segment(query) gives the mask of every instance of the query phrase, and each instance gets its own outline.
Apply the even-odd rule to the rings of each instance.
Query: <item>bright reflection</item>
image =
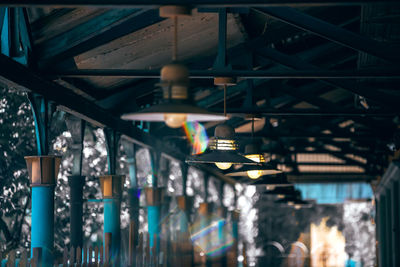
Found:
[[[168,126],[172,128],[177,128],[181,127],[184,122],[186,121],[187,117],[187,115],[186,114],[172,113],[168,113],[164,114],[164,120],[167,126]]]
[[[202,216],[195,221],[190,228],[192,242],[195,248],[198,252],[202,252],[209,257],[217,257],[223,255],[234,243],[234,238],[232,234],[232,225],[225,220],[217,216]]]
[[[192,154],[198,154],[202,153],[207,149],[208,143],[208,137],[206,131],[204,127],[201,123],[195,122],[187,122],[183,125],[185,132],[186,136],[192,146]]]

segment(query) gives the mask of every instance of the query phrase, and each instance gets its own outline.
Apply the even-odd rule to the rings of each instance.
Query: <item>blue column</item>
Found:
[[[110,257],[113,262],[119,262],[118,258],[120,254],[121,234],[120,227],[120,199],[104,199],[103,201],[104,205],[104,209],[103,213],[104,217],[103,240],[105,240],[105,233],[112,233],[111,246],[111,252]]]
[[[54,235],[54,186],[36,186],[32,187],[32,196],[31,239],[31,251],[36,247],[42,247],[42,254],[43,266],[53,266],[53,257]]]
[[[158,206],[149,206],[147,207],[148,215],[148,230],[150,238],[150,248],[154,248],[155,241],[159,250],[159,229],[160,207]],[[156,235],[158,240],[154,240],[154,235]]]

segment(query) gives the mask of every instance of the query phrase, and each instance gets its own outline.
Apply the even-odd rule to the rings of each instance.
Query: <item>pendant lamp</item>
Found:
[[[259,148],[254,142],[245,146],[245,152],[244,156],[249,159],[259,163],[258,165],[246,165],[236,170],[234,170],[225,175],[230,176],[247,176],[251,179],[257,179],[262,176],[269,175],[273,175],[277,174],[282,173],[282,171],[274,167],[271,163],[267,163],[262,153],[260,153]],[[254,137],[254,118],[252,118],[252,137]]]
[[[262,194],[265,195],[274,195],[278,197],[276,198],[282,199],[286,198],[285,197],[294,195],[295,191],[293,186],[290,186],[286,187],[278,187],[274,189],[269,191],[266,191]]]
[[[259,179],[255,180],[253,180],[247,179],[248,183],[247,184],[261,187],[265,187],[266,191],[271,191],[279,187],[286,187],[293,186],[293,184],[288,182],[285,175],[281,174],[276,177],[265,176]]]
[[[191,11],[189,8],[180,6],[164,6],[160,8],[160,17],[171,18],[174,20],[174,36],[173,63],[166,65],[161,69],[160,78],[160,83],[157,84],[161,96],[159,102],[148,108],[143,109],[137,112],[124,114],[120,117],[125,120],[160,122],[164,121],[166,125],[172,128],[180,128],[185,121],[221,121],[227,118],[221,114],[213,113],[194,105],[189,86],[189,70],[182,64],[177,63],[177,22],[178,16],[189,16]]]
[[[219,124],[215,129],[214,137],[210,138],[206,152],[202,154],[198,155],[193,155],[186,160],[186,163],[192,164],[195,163],[214,163],[218,168],[223,169],[228,169],[234,164],[246,164],[254,165],[258,164],[258,163],[247,158],[238,153],[238,145],[235,139],[235,131],[232,127],[227,124]]]
[[[289,205],[290,206],[294,207],[295,209],[308,208],[312,207],[312,203],[302,200],[301,196],[301,192],[299,190],[295,190],[294,194],[290,196],[287,196],[282,199],[277,200],[276,203]]]

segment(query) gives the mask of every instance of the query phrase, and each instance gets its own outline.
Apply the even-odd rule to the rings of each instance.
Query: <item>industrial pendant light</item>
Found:
[[[226,119],[224,115],[210,112],[193,104],[189,88],[189,70],[182,64],[177,63],[177,22],[178,16],[185,16],[190,15],[190,8],[179,6],[164,6],[160,8],[160,17],[171,18],[174,20],[174,34],[173,63],[165,66],[161,69],[159,86],[161,95],[159,103],[144,109],[137,112],[124,114],[121,118],[125,120],[132,120],[143,121],[160,122],[164,121],[171,128],[180,128],[185,121],[221,121]]]
[[[296,209],[307,208],[308,208],[312,207],[312,203],[302,200],[301,193],[299,190],[295,190],[293,195],[286,196],[283,198],[276,201],[276,203],[283,204],[287,204],[285,205],[291,206]]]
[[[246,165],[236,170],[234,170],[227,174],[227,176],[247,176],[251,179],[257,179],[262,176],[269,175],[273,175],[277,174],[282,173],[282,171],[274,167],[271,163],[267,163],[262,153],[261,154],[258,147],[254,142],[245,146],[245,155],[243,156],[260,164],[254,166]],[[252,119],[252,137],[254,140],[254,116]]]
[[[288,182],[285,175],[281,174],[276,177],[271,177],[265,176],[259,179],[255,180],[253,180],[247,179],[248,183],[247,184],[261,187],[265,187],[266,190],[271,191],[279,187],[286,187],[293,186],[293,184]]]
[[[230,126],[226,124],[219,124],[215,129],[214,137],[210,138],[207,151],[205,153],[198,155],[194,155],[190,157],[185,161],[188,163],[213,163],[219,168],[224,170],[230,168],[234,164],[248,164],[255,165],[259,163],[246,158],[237,152],[238,148],[237,140],[236,142],[235,137],[235,133],[234,129]]]
[[[289,186],[287,187],[278,187],[274,189],[269,191],[266,191],[262,194],[265,195],[274,195],[278,197],[276,198],[283,199],[286,197],[291,196],[295,194],[295,190],[293,186]]]
[[[238,149],[239,147],[235,138],[235,132],[234,128],[227,124],[223,123],[216,126],[214,133],[214,136],[210,138],[206,152],[202,154],[198,155],[193,155],[186,160],[187,163],[213,163],[220,169],[225,170],[230,168],[234,164],[241,164],[245,165],[249,164],[253,165],[257,165],[258,163],[247,158],[238,153]],[[226,118],[226,85],[224,85],[224,115]]]

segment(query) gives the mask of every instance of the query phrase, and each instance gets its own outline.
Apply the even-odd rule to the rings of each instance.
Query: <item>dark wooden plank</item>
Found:
[[[102,14],[71,30],[61,35],[55,37],[43,43],[37,47],[39,59],[46,65],[53,63],[57,63],[80,54],[107,43],[133,32],[163,20],[158,15],[158,10],[130,9],[115,9]]]
[[[369,3],[390,3],[398,1],[396,0],[267,0],[269,1],[261,0],[253,0],[249,1],[243,0],[154,0],[150,1],[144,0],[43,0],[39,1],[35,0],[1,0],[0,5],[11,6],[30,6],[34,7],[47,6],[70,7],[83,6],[92,6],[117,7],[151,7],[156,8],[163,5],[189,5],[205,7],[262,7],[271,6],[294,5],[308,6],[325,5],[359,5]]]

